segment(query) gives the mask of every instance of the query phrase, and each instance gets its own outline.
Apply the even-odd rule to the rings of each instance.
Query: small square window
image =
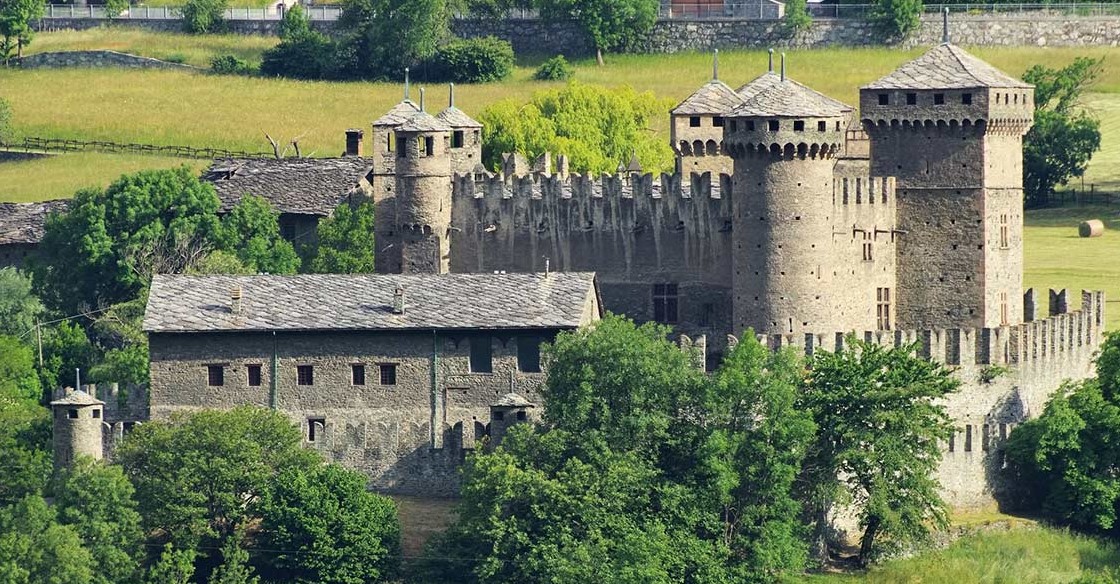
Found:
[[[691,116],[689,119],[689,123],[690,127],[701,127],[701,118],[698,116]]]
[[[95,419],[100,419],[101,417],[101,410],[99,409],[93,409],[92,412],[92,417]]]
[[[917,101],[917,97],[916,93],[906,93],[906,105],[916,105]]]
[[[885,93],[879,93],[878,96],[878,105],[889,105],[889,95]]]
[[[943,105],[945,102],[945,98],[944,94],[940,93],[936,93],[933,97],[933,103],[936,105]]]
[[[519,372],[538,373],[541,371],[540,362],[540,338],[536,336],[521,336],[517,338],[517,347],[518,351],[517,360],[518,368]]]
[[[805,127],[805,122],[802,120],[797,120],[795,121],[794,122],[794,131],[804,131]]]
[[[262,366],[258,364],[247,365],[247,372],[248,386],[253,387],[261,386],[262,382]]]
[[[379,367],[379,379],[380,385],[385,386],[396,385],[397,381],[397,364],[381,364]]]
[[[827,129],[827,122],[825,121],[819,121],[817,125],[817,128],[819,132],[825,132]]]
[[[365,364],[351,364],[352,374],[352,385],[359,386],[363,386],[366,384],[365,375]]]
[[[325,418],[308,418],[308,442],[314,442],[321,437],[321,432],[325,431]]]
[[[500,421],[504,420],[504,412],[500,411],[494,411],[492,415],[493,419],[496,420]]]
[[[516,419],[519,421],[523,421],[527,420],[527,413],[524,411],[518,411],[516,414]]]
[[[207,365],[207,378],[208,386],[215,387],[224,385],[224,367],[221,365]]]
[[[454,148],[462,148],[464,144],[464,132],[460,130],[457,130],[452,133],[452,137],[451,146]]]
[[[492,373],[492,341],[490,335],[478,335],[470,339],[470,347],[469,364],[470,372],[475,373]]]
[[[68,418],[71,419],[76,419],[79,417],[79,413],[77,409],[69,409],[68,412]]]
[[[299,365],[297,368],[297,385],[303,385],[308,386],[313,385],[313,365]]]
[[[777,120],[768,120],[768,130],[773,132],[774,131],[780,131],[780,122]]]
[[[720,116],[717,116],[713,117],[713,126],[716,127],[723,127],[724,125],[724,118]]]
[[[961,104],[968,105],[972,104],[972,93],[963,93],[961,96]]]

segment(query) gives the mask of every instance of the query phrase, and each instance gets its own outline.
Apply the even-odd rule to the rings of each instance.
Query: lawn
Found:
[[[258,65],[262,53],[279,42],[279,38],[273,36],[228,34],[196,35],[169,33],[157,33],[139,28],[124,26],[110,26],[78,31],[62,31],[37,34],[26,50],[27,54],[47,52],[88,50],[110,50],[166,60],[174,60],[201,67],[209,67],[213,56],[231,54]]]
[[[71,197],[77,189],[93,186],[104,186],[123,174],[151,168],[170,168],[186,164],[200,171],[207,161],[147,156],[89,153],[71,153],[38,160],[0,163],[0,201],[15,202],[35,201]]]
[[[836,574],[803,577],[793,580],[812,584],[956,584],[965,583],[992,584],[1053,584],[1069,582],[1089,571],[1115,570],[1120,564],[1120,550],[1113,544],[1055,529],[1039,528],[1017,530],[964,537],[943,550],[927,552],[912,558],[884,562],[864,573],[840,575]]]

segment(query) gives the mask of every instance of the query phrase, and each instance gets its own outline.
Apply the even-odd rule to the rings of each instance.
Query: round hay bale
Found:
[[[1080,237],[1085,238],[1098,237],[1104,234],[1104,226],[1103,221],[1096,219],[1081,222],[1078,229]]]

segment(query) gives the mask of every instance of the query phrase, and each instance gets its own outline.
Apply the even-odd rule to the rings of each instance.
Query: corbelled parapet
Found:
[[[880,177],[870,176],[844,177],[838,176],[833,180],[834,198],[834,205],[895,205],[896,181],[894,177]]]

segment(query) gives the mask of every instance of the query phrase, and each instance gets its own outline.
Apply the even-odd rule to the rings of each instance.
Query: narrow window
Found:
[[[490,335],[478,335],[470,339],[470,349],[469,364],[470,372],[475,373],[492,373],[492,341]]]
[[[817,127],[819,132],[825,132],[827,129],[827,122],[825,121],[818,121]]]
[[[505,420],[504,419],[504,412],[500,411],[494,411],[493,414],[493,419],[499,421]]]
[[[916,93],[906,93],[906,105],[915,105],[917,102],[917,98]]]
[[[221,365],[207,365],[207,376],[208,386],[215,387],[224,385],[224,367]]]
[[[721,116],[717,116],[713,117],[713,126],[716,127],[723,127],[724,125],[724,118]]]
[[[363,386],[366,384],[365,373],[366,373],[364,364],[351,364],[352,374],[352,385],[359,386]]]
[[[731,120],[730,125],[730,131],[732,132],[736,132],[737,130],[737,123],[735,120]]]
[[[308,386],[313,385],[313,365],[299,365],[297,368],[297,385],[303,385]]]
[[[387,147],[386,152],[393,152],[395,148],[395,134],[391,131],[387,133],[386,143]]]
[[[1000,235],[1000,248],[1005,249],[1009,248],[1009,214],[1000,214],[1000,221],[999,231]]]
[[[981,438],[982,442],[982,451],[988,451],[990,447],[990,427],[987,423],[982,426],[982,434]]]
[[[517,338],[518,360],[518,370],[522,372],[533,373],[537,373],[541,371],[540,362],[540,338],[536,336],[521,336]]]
[[[674,324],[678,322],[678,286],[674,283],[665,283],[663,284],[654,284],[653,289],[653,305],[654,321],[665,324]]]
[[[802,120],[797,120],[795,121],[794,122],[794,131],[800,131],[798,132],[804,131],[805,127],[805,122]]]
[[[885,93],[879,93],[878,96],[878,105],[889,105],[889,95]]]
[[[862,254],[863,261],[873,261],[873,234],[869,232],[864,232],[862,245],[863,255]]]
[[[454,148],[462,148],[464,144],[464,132],[460,130],[457,130],[452,133],[452,137],[451,146]]]
[[[1009,325],[1009,317],[1008,296],[1006,292],[1001,292],[999,297],[1000,299],[1000,319],[1001,325]]]
[[[746,124],[747,131],[754,131],[755,129],[755,125],[754,121],[748,120]]]
[[[972,93],[963,93],[961,96],[961,103],[965,105],[972,105]]]
[[[255,387],[261,386],[262,382],[262,366],[258,364],[247,365],[247,372],[248,386]]]
[[[966,425],[965,430],[965,437],[964,452],[972,452],[972,425]]]
[[[689,119],[689,123],[690,127],[701,127],[701,118],[698,116],[691,116]]]
[[[395,141],[395,147],[397,154],[397,156],[402,158],[406,156],[407,144],[407,140]]]
[[[891,330],[891,309],[890,288],[877,288],[876,297],[876,304],[877,326],[879,330]]]
[[[943,105],[945,101],[945,95],[942,93],[936,93],[933,97],[933,103],[936,105]]]
[[[836,131],[840,131],[841,129],[841,123],[842,122],[838,121],[835,123],[835,127]]]
[[[380,385],[385,386],[396,385],[397,381],[397,364],[381,364],[379,367],[379,379]]]
[[[424,137],[425,156],[434,156],[434,137]]]
[[[69,409],[68,412],[68,418],[71,419],[76,419],[79,417],[79,413],[77,409]]]
[[[955,437],[956,433],[954,430],[950,435],[948,441],[948,452],[953,453],[955,450]]]
[[[95,419],[100,419],[101,417],[101,410],[99,409],[93,409],[92,412],[92,417]]]
[[[768,127],[769,131],[780,131],[780,124],[779,120],[768,120]]]
[[[325,429],[325,418],[308,418],[308,442],[314,442],[321,437],[319,433]]]
[[[518,411],[516,414],[516,419],[519,421],[524,421],[527,419],[527,415],[525,411]]]

